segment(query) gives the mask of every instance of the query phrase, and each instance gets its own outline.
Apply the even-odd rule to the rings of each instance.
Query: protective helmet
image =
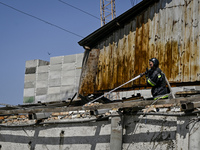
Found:
[[[151,58],[149,61],[153,62],[154,65],[153,65],[156,69],[159,65],[159,63],[158,59],[154,58]]]

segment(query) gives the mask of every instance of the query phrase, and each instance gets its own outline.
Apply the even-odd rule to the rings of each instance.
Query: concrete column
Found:
[[[111,129],[110,144],[110,150],[121,150],[122,148],[122,144],[123,128],[123,121],[122,116],[115,116],[111,118]]]

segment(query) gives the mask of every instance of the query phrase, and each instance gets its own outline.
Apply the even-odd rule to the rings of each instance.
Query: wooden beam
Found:
[[[200,94],[200,91],[198,90],[193,90],[189,91],[182,91],[176,92],[176,95],[193,95]]]
[[[150,105],[155,101],[153,100],[142,100],[140,101],[135,101],[123,103],[120,102],[116,103],[102,104],[85,106],[69,107],[65,106],[61,107],[48,107],[46,106],[38,108],[37,107],[27,108],[23,108],[8,110],[0,110],[0,115],[16,114],[25,113],[29,113],[48,112],[65,112],[70,111],[89,110],[93,110],[104,109],[123,108],[142,107],[146,107],[144,106]],[[154,105],[168,104],[172,104],[172,106],[179,106],[181,101],[181,103],[186,102],[191,102],[200,101],[200,96],[196,97],[184,97],[173,99],[158,100]]]

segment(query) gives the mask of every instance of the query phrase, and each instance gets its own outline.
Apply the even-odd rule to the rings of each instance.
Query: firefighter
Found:
[[[141,75],[142,77],[145,73],[147,85],[148,86],[152,87],[151,92],[151,93],[153,96],[154,100],[159,99],[157,98],[161,99],[165,99],[168,98],[168,94],[166,93],[169,93],[167,88],[166,85],[165,75],[164,74],[159,67],[159,63],[158,59],[154,58],[151,58],[149,61],[149,65],[150,67],[149,71],[147,68],[147,71]]]

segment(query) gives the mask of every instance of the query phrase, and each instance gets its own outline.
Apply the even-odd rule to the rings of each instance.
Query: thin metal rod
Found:
[[[168,86],[171,94],[173,98],[174,99],[175,99],[175,95],[173,94],[171,86],[167,78],[166,77],[165,75],[165,79]]]
[[[141,77],[139,74],[138,76],[137,76],[134,78],[121,85],[106,93],[95,99],[88,103],[89,104],[94,102],[98,100],[103,97],[105,96],[103,95],[108,95],[112,93],[114,91],[127,84]]]

